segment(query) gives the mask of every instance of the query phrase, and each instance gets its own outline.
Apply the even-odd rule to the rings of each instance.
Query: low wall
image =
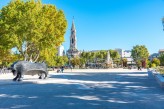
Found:
[[[155,78],[157,82],[158,82],[161,87],[164,87],[164,78],[161,74],[160,76],[160,73],[155,71],[156,70],[148,70],[147,74],[148,72],[148,78],[150,79],[154,79]]]

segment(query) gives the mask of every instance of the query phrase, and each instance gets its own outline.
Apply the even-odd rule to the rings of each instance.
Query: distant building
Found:
[[[58,56],[64,56],[65,54],[64,49],[64,45],[63,47],[62,45],[58,47]]]
[[[71,30],[70,43],[70,47],[67,52],[68,59],[69,58],[79,56],[79,52],[77,48],[77,44],[76,31],[74,23],[74,22],[73,20]]]
[[[122,56],[123,57],[131,57],[131,50],[124,50]]]
[[[131,50],[124,50],[122,56],[122,58],[126,58],[127,60],[127,64],[135,64],[133,58],[131,56]]]
[[[159,57],[159,53],[154,53],[150,55],[148,59],[151,61],[153,58],[158,58]]]
[[[116,49],[115,50],[120,54],[121,58],[126,58],[127,60],[127,64],[135,64],[135,63],[132,57],[131,56],[131,50],[125,50],[118,48]]]
[[[163,53],[164,53],[164,49],[159,49],[159,53],[158,51],[159,55]]]
[[[148,59],[151,61],[153,58],[157,58],[162,54],[164,54],[164,49],[159,49],[158,53],[154,53],[150,55]]]

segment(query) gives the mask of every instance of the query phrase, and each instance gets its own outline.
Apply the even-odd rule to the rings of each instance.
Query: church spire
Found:
[[[74,21],[74,17],[73,17],[71,30],[70,41],[70,47],[68,51],[67,50],[67,55],[70,57],[78,56],[79,55],[79,51],[77,49],[77,45],[76,32]]]
[[[73,18],[71,30],[70,43],[70,49],[77,49],[76,38],[76,31],[74,23],[74,16]]]
[[[73,31],[77,31],[75,29],[74,19],[74,15],[73,17],[71,30]]]

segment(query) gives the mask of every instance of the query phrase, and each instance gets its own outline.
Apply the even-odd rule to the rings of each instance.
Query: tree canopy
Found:
[[[55,54],[58,46],[64,41],[64,35],[66,31],[67,26],[67,22],[63,11],[62,10],[58,10],[54,5],[46,4],[42,4],[40,0],[25,0],[27,1],[21,0],[12,0],[7,6],[3,7],[0,11],[0,42],[0,46],[5,47],[3,48],[10,49],[15,48],[18,52],[24,59],[25,60],[30,60],[35,61],[39,60],[52,61],[53,57],[57,54]]]
[[[161,66],[164,66],[164,53],[162,54],[160,54],[159,58]]]
[[[146,45],[137,45],[133,47],[131,56],[132,56],[135,61],[139,61],[138,60],[142,61],[143,60],[147,60],[149,56],[149,54],[148,49],[144,46]]]
[[[16,55],[15,55],[10,52],[13,52],[9,49],[4,48],[0,46],[0,65],[4,66],[8,66],[9,63],[16,60],[17,59]]]
[[[153,58],[152,60],[152,64],[153,63],[157,66],[161,65],[160,64],[160,60],[157,58]]]
[[[89,61],[90,62],[94,62],[99,60],[100,61],[104,62],[106,60],[107,54],[107,50],[99,50],[101,51],[89,52],[82,52],[80,57],[83,58],[85,62]],[[119,53],[117,51],[113,50],[109,50],[110,54],[110,57],[115,61],[116,60],[117,62],[120,57]]]

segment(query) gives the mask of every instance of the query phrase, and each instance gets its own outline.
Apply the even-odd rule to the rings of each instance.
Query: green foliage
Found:
[[[155,68],[156,66],[155,62],[154,64],[153,62],[151,65],[151,68]]]
[[[153,58],[152,62],[151,60],[152,64],[156,64],[154,65],[158,66],[160,65],[160,60],[157,58]]]
[[[123,67],[127,67],[127,58],[124,58],[122,59]]]
[[[80,66],[80,58],[79,57],[75,57],[71,59],[71,65],[73,65],[73,67],[78,66]]]
[[[146,64],[147,62],[147,67],[150,68],[151,68],[151,61],[147,60]]]
[[[68,59],[67,56],[56,56],[55,59],[54,59],[56,63],[53,65],[51,66],[58,66],[58,67],[66,65],[68,63]]]
[[[102,51],[90,52],[82,52],[80,56],[82,58],[86,61],[84,62],[90,61],[88,62],[93,62],[97,61],[101,62],[101,63],[105,61],[107,56],[107,51],[105,50],[100,50]],[[113,50],[109,50],[110,54],[110,57],[115,61],[118,63],[120,60],[118,60],[120,57],[119,53],[117,51]]]
[[[131,56],[132,56],[134,60],[137,64],[139,66],[145,67],[146,67],[147,63],[146,63],[148,59],[149,55],[148,49],[144,46],[146,45],[137,45],[133,47]],[[142,63],[144,63],[144,65],[142,66]]]
[[[13,62],[17,60],[17,56],[13,54],[12,54],[11,50],[4,47],[0,46],[0,65],[3,66],[7,66],[12,62]]]
[[[111,58],[114,60],[116,60],[120,58],[120,57],[119,53],[115,50],[109,50]]]
[[[36,0],[12,0],[9,4],[1,9],[0,14],[0,36],[1,40],[0,41],[0,45],[9,49],[13,48],[15,47],[20,54],[24,59],[25,60],[34,60],[32,61],[42,60],[46,59],[47,62],[51,62],[49,61],[54,58],[56,49],[64,40],[64,35],[66,31],[67,23],[64,14],[62,10],[57,10],[56,6],[50,5],[42,4],[40,0],[34,1]],[[44,52],[48,51],[48,53],[44,53]]]
[[[136,65],[141,67],[142,66],[142,62],[139,60],[137,60],[136,63]]]
[[[86,60],[84,58],[80,58],[80,68],[86,67],[85,66]]]
[[[164,53],[159,56],[160,64],[162,66],[164,66]]]
[[[131,56],[132,56],[135,61],[140,60],[146,59],[147,60],[149,56],[149,53],[147,48],[143,45],[137,45],[133,47]]]
[[[157,67],[154,69],[158,72],[160,72],[160,74],[164,75],[164,67]]]

